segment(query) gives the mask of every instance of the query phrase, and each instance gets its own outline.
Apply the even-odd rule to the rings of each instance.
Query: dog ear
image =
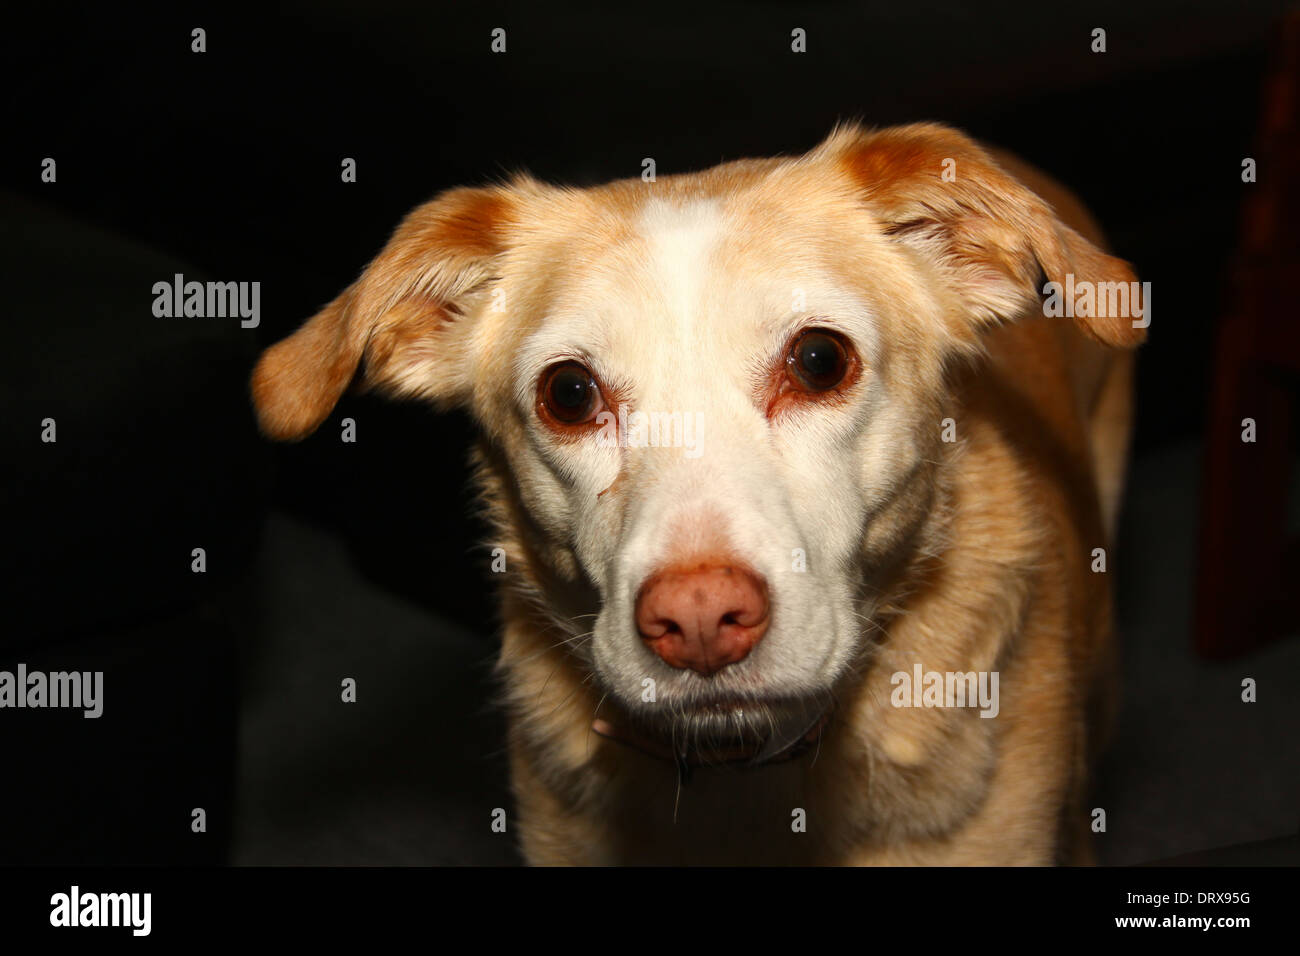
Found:
[[[938,124],[914,124],[868,133],[854,127],[837,131],[823,146],[844,165],[873,212],[883,220],[886,234],[915,248],[945,273],[972,310],[978,325],[1013,319],[1039,304],[1043,278],[1062,284],[1071,273],[1076,287],[1083,281],[1105,290],[1104,283],[1130,283],[1136,279],[1128,263],[1107,254],[1058,219],[1050,205],[998,166],[991,156],[965,135]],[[1134,327],[1132,315],[1077,316],[1076,321],[1089,336],[1110,346],[1133,347],[1145,339],[1144,326]]]
[[[514,214],[513,190],[506,187],[452,190],[410,212],[360,278],[289,337],[264,351],[252,375],[251,390],[260,425],[266,435],[283,440],[299,440],[314,431],[328,416],[364,361],[364,383],[392,393],[446,403],[468,392],[468,362],[444,361],[468,335],[462,318],[481,303],[493,278]]]

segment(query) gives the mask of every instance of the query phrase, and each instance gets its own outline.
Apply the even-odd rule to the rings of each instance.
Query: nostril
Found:
[[[729,626],[743,628],[751,628],[760,624],[765,620],[767,613],[765,607],[756,606],[749,609],[744,609],[728,612],[719,618],[719,627],[725,627]]]
[[[662,617],[658,618],[638,615],[637,622],[637,630],[645,640],[655,640],[666,637],[680,636],[682,632],[679,624],[674,620]]]
[[[735,607],[725,613],[718,619],[720,628],[730,625],[742,628],[751,628],[760,626],[766,621],[769,611],[769,606],[765,595],[755,592],[743,606]]]

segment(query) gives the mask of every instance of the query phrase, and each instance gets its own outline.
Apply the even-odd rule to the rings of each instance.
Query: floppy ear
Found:
[[[917,249],[946,274],[981,325],[1016,318],[1039,304],[1042,278],[1063,284],[1070,273],[1074,284],[1133,283],[1136,277],[1127,263],[1102,251],[1059,219],[1047,203],[998,166],[991,156],[965,135],[938,124],[917,124],[870,132],[852,128],[837,131],[825,145],[847,168],[873,212],[883,220],[887,234]],[[1076,317],[1077,324],[1093,338],[1111,346],[1133,347],[1145,339],[1145,322],[1135,329],[1132,314]]]
[[[364,383],[397,394],[422,397],[438,402],[450,401],[468,391],[466,363],[438,361],[467,337],[462,319],[488,292],[513,214],[512,190],[505,187],[452,190],[410,212],[358,280],[290,336],[265,351],[253,372],[251,390],[261,429],[270,437],[286,440],[302,439],[323,423],[365,360]]]

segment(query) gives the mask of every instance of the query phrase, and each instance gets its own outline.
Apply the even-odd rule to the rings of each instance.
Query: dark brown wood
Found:
[[[1218,331],[1205,453],[1195,617],[1195,648],[1204,656],[1223,659],[1244,653],[1300,627],[1297,597],[1300,542],[1287,536],[1287,509],[1290,484],[1300,365],[1300,195],[1295,179],[1300,171],[1300,14],[1292,13],[1282,20],[1274,68],[1266,83],[1256,153],[1258,182],[1244,184],[1241,237],[1228,300],[1233,304]],[[1244,419],[1255,422],[1255,442],[1242,441]]]

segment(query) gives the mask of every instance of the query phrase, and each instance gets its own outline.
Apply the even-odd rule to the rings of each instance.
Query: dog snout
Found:
[[[671,567],[653,575],[642,587],[636,600],[636,626],[641,637],[660,658],[674,668],[688,668],[706,677],[745,658],[766,632],[770,615],[769,591],[763,576],[738,562],[722,562]]]

